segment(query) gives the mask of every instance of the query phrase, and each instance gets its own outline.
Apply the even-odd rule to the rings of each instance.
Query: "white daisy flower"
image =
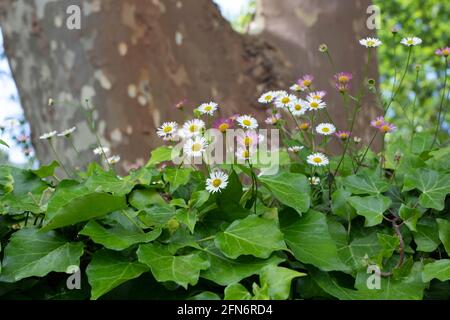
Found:
[[[98,147],[94,149],[93,152],[96,155],[100,155],[107,154],[111,151],[110,150],[108,147]]]
[[[315,166],[323,166],[328,165],[329,161],[327,157],[324,154],[320,153],[313,153],[307,157],[307,162],[312,165]]]
[[[307,102],[301,99],[297,99],[296,101],[289,106],[289,111],[295,116],[299,116],[304,115],[308,108],[308,106]]]
[[[207,114],[212,116],[214,113],[218,108],[218,104],[214,102],[210,102],[208,103],[204,103],[200,105],[197,109],[201,114]]]
[[[57,131],[52,131],[47,133],[46,133],[40,136],[39,139],[43,140],[47,140],[52,138],[57,135]]]
[[[249,160],[254,154],[254,149],[250,148],[250,149],[248,148],[238,147],[238,149],[236,153],[236,157],[240,160],[242,161]]]
[[[165,137],[173,135],[177,130],[178,124],[175,122],[164,122],[157,130],[157,135],[164,138]]]
[[[334,133],[335,133],[336,129],[334,125],[330,123],[322,123],[316,126],[316,132],[323,135],[330,135]]]
[[[316,110],[326,108],[326,103],[321,100],[315,99],[311,97],[308,96],[307,99],[307,105],[309,110]]]
[[[382,43],[379,39],[375,38],[368,37],[368,38],[363,39],[359,40],[359,43],[367,48],[372,47],[377,47],[381,45]]]
[[[305,147],[303,146],[292,146],[287,149],[289,152],[296,153],[300,151]]]
[[[221,171],[214,171],[206,181],[206,190],[211,193],[220,192],[221,190],[226,188],[228,183],[228,175],[225,173]]]
[[[292,91],[298,92],[300,91],[304,91],[304,88],[299,85],[296,83],[292,85],[292,87],[291,85],[289,89]]]
[[[316,92],[312,92],[307,95],[313,99],[320,100],[322,100],[326,94],[326,92],[324,91],[314,91]]]
[[[288,107],[297,100],[297,97],[295,95],[289,94],[286,93],[278,96],[275,101],[275,106],[278,108],[286,108]]]
[[[288,95],[288,92],[284,90],[276,90],[278,91],[273,91],[273,92],[275,96],[275,98],[276,98],[283,95]]]
[[[108,163],[112,165],[118,163],[120,161],[121,157],[117,155],[116,155],[109,157],[107,160]]]
[[[62,137],[66,137],[71,135],[76,129],[76,127],[71,127],[73,128],[67,129],[58,134],[57,135],[57,136]]]
[[[356,137],[356,135],[353,139],[355,143],[359,143],[363,140],[359,137]]]
[[[417,37],[405,37],[407,38],[403,38],[400,43],[406,46],[413,46],[418,45],[422,43],[422,39],[421,39]]]
[[[258,128],[258,123],[256,119],[248,115],[242,115],[244,116],[239,116],[236,120],[240,126],[244,128],[245,129],[254,129]]]
[[[186,155],[190,157],[198,157],[202,155],[202,154],[205,150],[208,144],[205,138],[198,136],[195,137],[187,140],[183,146],[183,150]]]
[[[205,122],[199,119],[195,119],[188,121],[183,125],[184,135],[189,138],[201,134],[202,131],[205,126]]]
[[[267,104],[273,101],[276,97],[276,95],[274,91],[269,91],[263,94],[259,97],[258,102],[263,104]]]
[[[319,177],[315,176],[311,177],[308,178],[308,179],[311,185],[319,185],[321,180],[320,179]]]

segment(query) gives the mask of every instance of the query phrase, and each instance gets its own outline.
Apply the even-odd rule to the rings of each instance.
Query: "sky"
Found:
[[[4,51],[3,44],[3,39],[0,28],[0,125],[5,123],[9,118],[23,118],[23,111],[20,105],[17,89],[13,79],[12,79],[10,67],[7,61],[3,56]],[[243,11],[249,0],[212,0],[217,3],[224,17],[229,20],[232,20],[238,17]],[[18,164],[25,164],[27,160],[22,151],[13,140],[11,135],[7,132],[0,135],[0,138],[7,142],[11,148],[7,149],[6,147],[0,146],[1,151],[9,153],[9,161]]]

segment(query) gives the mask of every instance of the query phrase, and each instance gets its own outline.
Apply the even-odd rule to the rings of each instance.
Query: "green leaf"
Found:
[[[24,278],[35,276],[40,277],[46,276],[49,272],[66,272],[68,267],[73,265],[78,266],[80,258],[83,253],[83,244],[68,242],[53,231],[45,233],[33,228],[19,230],[12,235],[8,244],[5,249],[3,263],[2,262],[3,269],[0,277],[0,281],[11,282],[18,281]]]
[[[246,217],[250,214],[250,211],[244,208],[239,204],[239,200],[243,194],[243,188],[238,176],[234,170],[230,172],[227,186],[217,197],[217,205],[219,206],[221,215],[221,219],[231,222],[237,219],[242,219]]]
[[[92,288],[91,295],[91,299],[95,300],[106,293],[129,280],[137,278],[144,272],[148,271],[148,267],[135,261],[129,261],[120,254],[115,252],[104,249],[96,252],[86,270],[86,275],[87,273],[89,283]]]
[[[378,174],[374,173],[360,173],[362,174],[348,176],[343,178],[339,178],[339,179],[346,189],[354,194],[359,195],[378,195],[388,190],[389,184],[385,181],[380,178]]]
[[[310,206],[310,185],[307,179],[304,175],[300,174],[285,172],[278,173],[280,174],[269,176],[261,176],[259,179],[274,195],[280,202],[295,209],[300,214],[306,212]]]
[[[9,146],[4,140],[0,139],[0,145],[7,146],[5,147],[9,148]]]
[[[149,266],[154,277],[158,282],[172,281],[187,289],[188,285],[189,284],[193,286],[197,284],[199,277],[200,271],[209,268],[210,264],[200,251],[191,254],[176,256],[173,255],[167,248],[160,245],[148,244],[144,245],[140,245],[137,253],[139,261]]]
[[[171,218],[175,216],[176,212],[174,208],[168,204],[164,203],[165,204],[156,204],[149,208],[146,208],[139,213],[139,219],[147,226],[158,226],[165,225]]]
[[[435,219],[429,217],[425,217],[418,221],[416,228],[418,232],[413,232],[414,241],[417,245],[417,251],[432,252],[437,249],[440,243],[439,236],[438,226]]]
[[[448,255],[450,255],[450,221],[448,220],[440,219],[436,219],[438,225],[439,235],[439,239],[441,240]]]
[[[49,177],[54,175],[54,172],[56,168],[60,167],[59,163],[57,161],[53,161],[52,163],[46,166],[41,166],[39,169],[35,170],[31,170],[31,172],[32,172],[38,176],[38,177],[43,178]]]
[[[294,255],[300,262],[314,265],[325,271],[340,270],[348,270],[348,267],[343,264],[339,258],[336,245],[329,232],[326,216],[322,213],[316,211],[310,210],[300,218],[284,221],[282,225],[282,231],[284,234],[286,243],[292,251]]]
[[[227,286],[224,291],[224,300],[251,300],[252,296],[244,286],[239,283],[234,283]]]
[[[398,237],[385,234],[378,233],[377,235],[379,244],[382,247],[381,256],[385,258],[390,258],[394,252],[398,247],[400,243],[400,241]]]
[[[450,193],[450,174],[441,174],[435,171],[427,169],[417,169],[412,171],[405,175],[403,191],[408,191],[414,189],[419,189],[422,193],[419,198],[420,205],[426,208],[432,208],[441,211],[444,209],[445,196]]]
[[[352,193],[344,189],[337,189],[332,195],[332,201],[331,206],[332,212],[336,215],[341,217],[347,220],[347,221],[351,220],[356,216],[356,212],[354,208],[347,203],[347,199],[352,195]]]
[[[113,250],[123,250],[137,243],[146,243],[155,240],[161,233],[161,229],[156,229],[146,233],[140,233],[135,230],[127,229],[119,225],[106,229],[98,223],[94,221],[89,221],[83,229],[78,233],[90,237],[94,242],[102,245],[106,248]]]
[[[307,275],[287,268],[271,265],[269,265],[262,270],[260,276],[260,281],[263,288],[266,284],[269,289],[269,295],[271,299],[278,300],[285,300],[289,297],[291,289],[291,281],[295,278],[305,276]]]
[[[197,210],[193,209],[179,209],[181,210],[177,210],[176,219],[186,225],[191,233],[194,233],[194,229],[197,222],[198,217],[198,213]]]
[[[369,227],[380,224],[383,219],[383,213],[391,206],[392,202],[390,198],[380,195],[375,196],[371,196],[361,197],[357,196],[351,197],[348,200],[351,206],[355,208],[357,214],[365,217],[365,226]]]
[[[262,218],[255,215],[251,215],[244,219],[235,221],[226,229],[215,237],[215,244],[221,251],[226,256],[234,260],[241,255],[252,255],[259,258],[268,258],[273,251],[286,249],[283,239],[283,235],[280,231],[276,221]]]
[[[411,144],[412,148],[412,152],[416,154],[420,154],[424,152],[429,150],[430,147],[433,143],[433,136],[428,133],[424,132],[419,132],[414,135],[413,140]]]
[[[165,205],[166,203],[165,201],[156,190],[148,189],[137,189],[132,192],[129,197],[129,202],[134,208],[139,209],[143,209],[150,206],[155,204],[160,205]]]
[[[168,146],[163,146],[156,149],[151,152],[151,156],[146,166],[152,166],[156,164],[158,164],[162,162],[169,161],[172,159],[172,154],[173,148],[167,147]]]
[[[211,246],[206,250],[210,263],[210,268],[201,272],[201,277],[212,281],[220,285],[225,286],[239,281],[252,275],[259,273],[262,268],[268,265],[276,265],[285,260],[277,256],[273,256],[266,260],[255,258],[251,256],[243,256],[233,260],[226,257],[216,248]]]
[[[188,168],[183,168],[169,167],[165,169],[164,176],[164,180],[170,183],[170,191],[171,193],[175,191],[178,187],[186,184],[189,182],[192,170]]]
[[[128,194],[132,190],[135,185],[134,181],[131,180],[129,176],[125,178],[119,177],[112,171],[106,172],[101,169],[97,169],[91,177],[86,181],[85,186],[90,190],[96,192],[106,192],[114,194],[119,196]]]
[[[404,204],[402,204],[399,210],[399,215],[400,217],[408,228],[412,231],[417,231],[416,228],[417,222],[420,218],[422,216],[422,212],[417,208],[412,208]]]
[[[210,193],[208,191],[202,190],[201,191],[197,191],[193,193],[192,193],[191,197],[189,201],[189,206],[192,208],[199,208],[208,201],[210,197]]]
[[[441,281],[446,281],[450,280],[450,259],[441,259],[443,260],[438,260],[431,263],[426,264],[422,273],[422,278],[424,282],[428,282],[435,278]]]
[[[127,204],[124,196],[116,196],[106,193],[91,192],[83,187],[76,186],[69,192],[65,192],[61,191],[53,197],[51,199],[48,205],[48,209],[46,217],[46,223],[42,229],[46,231],[70,225],[89,220],[96,217],[99,217],[111,212],[127,208]]]
[[[221,300],[220,296],[215,293],[208,291],[204,291],[192,297],[188,298],[188,300]]]

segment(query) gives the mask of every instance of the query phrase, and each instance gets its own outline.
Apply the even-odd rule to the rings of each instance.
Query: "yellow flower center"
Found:
[[[297,111],[303,110],[302,109],[301,105],[298,104],[294,106],[294,109]]]
[[[281,99],[281,102],[284,104],[286,104],[290,102],[290,98],[289,97],[285,97]]]
[[[193,124],[193,126],[192,124],[189,128],[189,131],[193,133],[197,131],[198,129],[198,127],[197,126]]]
[[[212,110],[212,106],[208,105],[204,107],[204,110],[207,111],[211,111]]]
[[[320,105],[316,102],[314,101],[310,103],[310,107],[315,109],[316,108]]]
[[[330,130],[328,127],[324,127],[323,129],[322,127],[322,132],[328,133]]]
[[[199,143],[194,143],[191,148],[191,149],[193,152],[197,152],[201,151],[202,147],[203,146]]]
[[[376,126],[380,126],[382,123],[382,121],[380,120],[376,120],[375,123]]]
[[[303,85],[307,87],[309,87],[311,85],[311,81],[309,80],[303,80]]]
[[[273,99],[274,98],[270,95],[267,95],[263,98],[267,101],[269,101]]]
[[[376,43],[372,40],[368,40],[367,43],[368,46],[374,46],[375,44]]]
[[[346,133],[341,133],[340,136],[341,139],[347,139],[348,138],[348,134]]]
[[[411,39],[408,39],[410,40],[407,40],[407,44],[413,45],[412,44],[415,42]]]
[[[309,124],[307,123],[303,123],[299,125],[300,129],[305,130],[307,130],[309,128]]]
[[[442,50],[442,53],[444,56],[448,56],[450,54],[450,50],[447,49],[443,49],[445,50]]]
[[[390,127],[387,125],[382,125],[380,129],[384,132],[386,132],[390,131]]]
[[[241,122],[246,126],[250,126],[251,125],[251,121],[249,119],[245,119]]]
[[[245,146],[249,146],[252,142],[252,138],[247,136],[244,138],[244,144]]]
[[[313,160],[314,163],[318,163],[316,164],[322,163],[322,159],[319,157],[314,157]]]
[[[345,83],[349,82],[349,77],[344,75],[341,75],[338,79],[339,82],[341,83]]]
[[[216,178],[217,179],[215,179],[212,181],[212,185],[217,188],[218,187],[220,186],[222,182],[221,179]]]
[[[230,126],[226,123],[221,123],[223,124],[220,124],[218,128],[221,132],[225,132],[229,127]]]
[[[244,158],[249,158],[249,150],[244,150],[242,155],[243,155]]]
[[[164,126],[163,132],[165,133],[169,133],[173,130],[172,126],[166,126],[165,128]]]

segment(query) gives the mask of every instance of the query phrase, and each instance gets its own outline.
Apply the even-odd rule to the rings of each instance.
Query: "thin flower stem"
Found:
[[[71,135],[67,136],[67,138],[69,141],[72,147],[76,153],[79,158],[81,158],[81,155],[77,148],[76,148],[72,137],[70,136]]]
[[[366,146],[365,152],[364,152],[362,157],[358,164],[358,165],[355,171],[355,175],[357,173],[361,165],[362,165],[365,158],[370,147],[374,141],[377,135],[378,135],[378,131],[376,131],[367,147]]]
[[[61,166],[61,167],[69,178],[71,178],[71,175],[66,168],[62,162],[55,148],[54,147],[51,139],[48,139],[50,146],[58,162]]]
[[[418,93],[417,92],[418,80],[419,74],[419,70],[416,71],[416,76],[414,86],[416,93],[415,91],[415,95],[412,108],[412,113],[411,130],[410,149],[411,150],[412,150],[413,140],[415,132],[415,119],[416,105]]]
[[[440,103],[439,111],[438,116],[438,120],[437,122],[435,131],[432,146],[431,144],[431,148],[432,150],[436,142],[438,133],[441,126],[441,117],[443,108],[443,104],[445,96],[446,87],[447,83],[447,57],[445,57],[445,68],[444,85]],[[445,113],[444,111],[443,118],[442,116],[444,122],[445,119]]]

